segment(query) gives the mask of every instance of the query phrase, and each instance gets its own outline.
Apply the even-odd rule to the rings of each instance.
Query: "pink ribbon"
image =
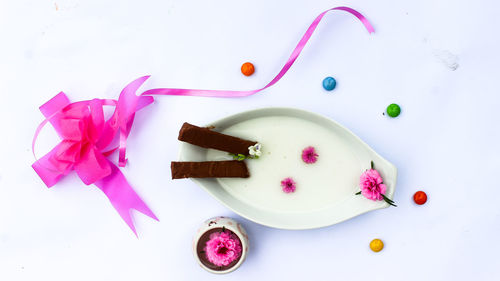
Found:
[[[153,102],[153,97],[140,97],[139,102],[131,113],[128,107],[121,106],[120,101],[100,99],[70,103],[66,95],[61,92],[39,108],[46,119],[38,128],[33,141],[33,153],[36,138],[43,126],[49,121],[63,140],[47,154],[35,162],[32,166],[37,173],[48,187],[55,185],[63,176],[74,170],[83,182],[87,185],[94,184],[103,191],[122,218],[133,231],[137,235],[130,213],[131,208],[137,210],[154,219],[158,220],[154,214],[135,192],[117,167],[105,157],[117,149],[107,149],[115,137],[124,119],[143,107]],[[103,107],[107,105],[117,106],[110,119],[105,122]],[[124,89],[122,95],[135,95],[134,85],[131,84]]]
[[[357,17],[364,25],[370,34],[375,31],[366,18],[355,10],[347,7],[337,7],[325,11],[316,17],[293,51],[291,55],[279,73],[263,88],[247,91],[204,90],[188,89],[162,88],[148,90],[137,96],[136,91],[150,76],[146,76],[136,79],[123,89],[118,100],[108,99],[96,99],[71,103],[65,94],[61,92],[39,108],[46,119],[40,124],[35,133],[32,149],[35,155],[35,143],[40,131],[46,123],[50,122],[62,140],[55,148],[32,165],[34,169],[48,187],[55,185],[62,177],[74,170],[86,185],[94,184],[103,191],[119,214],[131,229],[137,235],[130,213],[132,208],[158,221],[153,213],[134,191],[121,172],[107,157],[117,149],[119,150],[119,166],[123,167],[126,163],[126,142],[131,130],[136,112],[154,101],[152,95],[166,95],[219,97],[228,98],[243,97],[255,94],[277,83],[291,67],[300,54],[321,20],[326,13],[333,10],[340,10],[345,11]],[[109,119],[105,120],[103,106],[115,106],[115,111]],[[117,148],[109,148],[118,133],[119,139],[119,144]]]

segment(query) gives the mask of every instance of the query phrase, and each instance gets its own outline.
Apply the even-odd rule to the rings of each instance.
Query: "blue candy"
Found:
[[[326,77],[323,81],[323,88],[328,91],[329,91],[333,90],[336,86],[336,80],[332,77]]]

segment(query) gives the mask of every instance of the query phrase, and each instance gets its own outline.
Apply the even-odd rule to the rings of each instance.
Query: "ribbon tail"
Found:
[[[94,183],[96,186],[103,191],[119,214],[125,222],[137,237],[137,233],[131,215],[131,210],[134,209],[158,221],[160,221],[133,189],[119,169],[109,161],[112,171],[110,175]]]
[[[361,13],[354,9],[348,7],[342,6],[338,6],[340,7],[333,8],[329,10],[340,10],[345,11],[353,15],[360,20],[370,34],[375,32],[375,30],[374,28],[365,16],[364,17]]]
[[[308,28],[305,33],[280,71],[269,83],[260,89],[244,91],[222,90],[210,90],[188,89],[166,88],[151,89],[144,92],[140,95],[146,96],[151,95],[163,95],[186,96],[216,97],[227,98],[233,98],[251,96],[276,84],[287,72],[292,66],[302,51],[316,29],[318,25],[326,13],[330,11],[339,10],[347,12],[358,18],[370,34],[375,30],[368,20],[359,12],[349,7],[336,7],[325,11],[318,15]],[[131,83],[137,83],[135,81]]]

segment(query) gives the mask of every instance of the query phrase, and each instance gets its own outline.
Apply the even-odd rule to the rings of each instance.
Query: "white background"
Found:
[[[498,201],[500,160],[499,105],[499,1],[423,1],[230,1],[79,1],[73,0],[15,1],[0,2],[0,280],[391,280],[500,280],[500,205]],[[398,207],[375,211],[327,228],[303,231],[286,231],[264,227],[235,215],[189,180],[171,181],[168,164],[177,158],[178,148],[177,133],[183,121],[201,124],[241,111],[267,106],[292,106],[323,114],[343,124],[398,167],[399,176],[395,197]],[[142,89],[165,87],[216,89],[253,89],[264,85],[277,73],[312,20],[322,11],[340,4],[359,9],[373,24],[377,32],[370,36],[357,20],[343,12],[331,12],[324,19],[294,66],[277,85],[257,95],[242,99],[216,99],[185,97],[158,97],[153,105],[138,114],[129,142],[127,167],[122,170],[135,189],[161,220],[156,222],[138,213],[135,217],[140,239],[135,237],[96,186],[85,186],[73,173],[48,190],[32,169],[31,140],[36,127],[43,119],[37,108],[63,89],[73,101],[95,98],[117,98],[121,88],[137,77],[148,74],[153,75]],[[246,227],[251,239],[251,250],[245,263],[234,273],[222,276],[207,273],[196,264],[191,252],[191,238],[202,221],[217,214],[235,217]],[[47,126],[37,146],[41,155],[58,142],[53,129]],[[395,120],[381,114],[392,101],[402,105],[402,114]],[[321,80],[330,74],[338,80],[338,87],[331,93],[322,90]],[[425,190],[430,198],[427,204],[418,207],[411,200],[416,190]],[[238,69],[244,61],[252,61],[258,71],[251,77],[244,77]],[[376,237],[383,239],[386,246],[381,253],[372,253],[367,244]]]

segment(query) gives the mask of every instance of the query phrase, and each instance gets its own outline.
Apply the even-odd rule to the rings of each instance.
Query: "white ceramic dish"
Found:
[[[392,200],[396,184],[397,170],[395,166],[383,158],[351,132],[334,121],[318,114],[292,108],[264,108],[240,113],[211,123],[206,126],[215,126],[214,130],[246,139],[257,141],[262,144],[263,155],[258,159],[245,160],[250,172],[250,178],[191,179],[223,204],[245,218],[267,226],[285,229],[308,229],[332,225],[369,211],[389,207],[384,201],[371,201],[360,195],[354,195],[359,189],[359,178],[362,172],[370,168],[370,161],[374,162],[387,187],[386,196]],[[180,161],[208,161],[233,159],[225,152],[202,148],[182,142],[180,152]],[[301,158],[302,149],[308,146],[314,146],[319,155],[317,163],[305,164]],[[281,190],[280,181],[287,177],[292,177],[297,183],[296,192],[286,194]]]

